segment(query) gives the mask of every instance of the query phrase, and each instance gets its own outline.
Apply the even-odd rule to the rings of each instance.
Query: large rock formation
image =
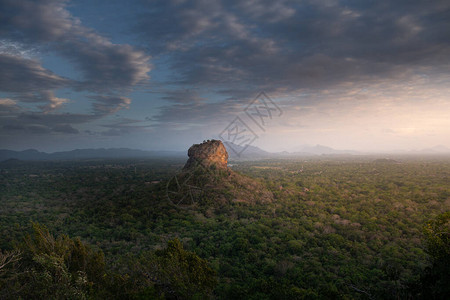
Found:
[[[185,170],[194,167],[198,166],[200,164],[206,167],[211,167],[209,166],[214,165],[217,167],[225,169],[227,168],[228,156],[227,150],[223,144],[220,140],[209,140],[199,144],[195,144],[189,148],[188,153],[189,158],[184,167]]]
[[[168,199],[175,205],[210,205],[208,204],[219,205],[235,202],[258,203],[265,203],[273,201],[273,194],[267,189],[263,183],[257,180],[236,172],[227,167],[228,155],[227,151],[222,142],[218,140],[209,140],[199,144],[195,144],[189,148],[188,153],[189,158],[182,171],[169,180],[166,187]]]

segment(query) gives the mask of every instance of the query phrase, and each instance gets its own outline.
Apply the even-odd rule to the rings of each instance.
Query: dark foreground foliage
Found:
[[[178,239],[173,240],[168,242],[167,248],[153,252],[145,252],[138,258],[130,258],[131,263],[124,273],[105,268],[104,256],[102,250],[96,250],[77,239],[72,239],[66,235],[61,235],[56,238],[43,226],[33,223],[34,234],[25,237],[23,242],[15,247],[13,251],[0,251],[0,299],[137,299],[141,298],[164,299],[178,299],[209,298],[216,283],[215,272],[209,267],[207,262],[191,252],[186,251]]]

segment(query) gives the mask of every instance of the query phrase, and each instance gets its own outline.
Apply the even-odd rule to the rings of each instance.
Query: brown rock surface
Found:
[[[274,201],[273,194],[260,181],[234,171],[227,167],[228,155],[226,148],[220,140],[209,140],[199,144],[195,144],[189,148],[188,153],[189,158],[182,171],[173,177],[166,185],[167,195],[168,199],[175,205],[222,205],[234,202],[257,203],[266,203]]]
[[[189,148],[188,153],[189,158],[184,167],[184,169],[188,169],[199,164],[206,166],[216,165],[217,167],[226,169],[228,160],[228,154],[224,145],[220,140],[209,140],[200,144],[195,144]]]

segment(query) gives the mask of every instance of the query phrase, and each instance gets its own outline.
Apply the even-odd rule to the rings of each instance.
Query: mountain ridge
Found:
[[[106,158],[140,158],[163,157],[172,157],[185,156],[185,153],[181,151],[150,151],[126,148],[90,148],[86,149],[76,149],[68,151],[62,151],[50,153],[39,151],[35,149],[30,149],[19,151],[0,149],[0,161],[11,159],[28,160],[72,160],[83,159]]]
[[[48,153],[34,149],[28,149],[19,151],[4,149],[0,149],[0,161],[4,161],[10,159],[15,159],[27,161],[56,160],[71,160],[105,158],[113,159],[138,158],[184,157],[186,157],[186,151],[166,150],[143,150],[127,148],[89,148],[85,149],[77,149],[66,151],[60,151]],[[297,151],[291,152],[284,151],[280,152],[268,152],[256,146],[249,145],[245,148],[236,144],[230,143],[224,143],[229,155],[229,160],[253,160],[275,158],[285,158],[301,156],[336,155],[353,155],[376,154],[378,153],[361,152],[350,150],[338,150],[324,145],[304,146]],[[406,151],[401,152],[395,151],[391,153],[402,154],[444,154],[442,155],[450,154],[450,149],[442,145],[437,145],[432,147],[426,148],[420,150]]]

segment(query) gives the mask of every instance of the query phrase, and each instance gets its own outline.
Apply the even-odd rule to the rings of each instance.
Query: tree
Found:
[[[217,282],[215,275],[215,271],[210,268],[207,261],[197,256],[195,253],[184,250],[183,246],[177,238],[168,242],[167,248],[144,254],[139,260],[138,267],[141,280],[145,278],[148,284],[154,285],[161,295],[169,299],[185,299],[206,298],[210,297]]]
[[[446,299],[450,298],[450,225],[450,211],[436,217],[436,218],[427,222],[424,229],[426,251],[430,256],[431,262],[431,266],[427,268],[421,278],[422,291],[420,296],[435,299]]]
[[[23,243],[17,246],[16,251],[1,253],[0,258],[1,265],[0,272],[0,298],[24,298],[45,299],[49,298],[56,299],[85,299],[90,294],[94,294],[102,284],[105,273],[103,252],[95,251],[78,239],[72,239],[65,235],[61,235],[56,238],[50,233],[46,227],[33,222],[33,234],[25,237]]]

